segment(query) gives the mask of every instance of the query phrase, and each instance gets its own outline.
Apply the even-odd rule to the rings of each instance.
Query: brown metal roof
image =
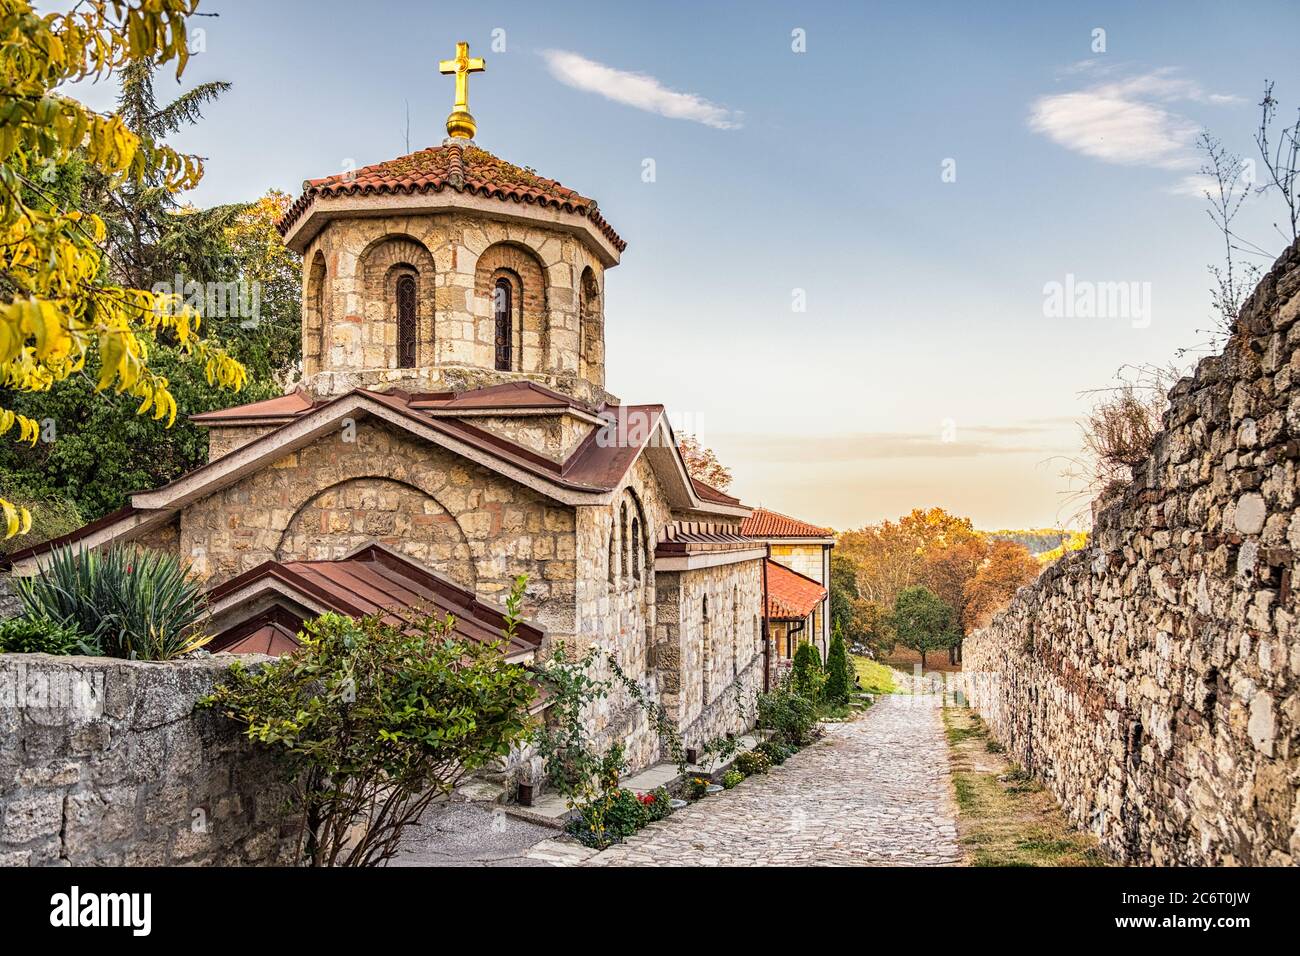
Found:
[[[439,577],[381,546],[371,545],[349,558],[335,561],[266,562],[209,590],[207,597],[213,605],[263,580],[273,579],[305,603],[357,618],[378,614],[389,625],[403,626],[431,615],[454,615],[458,635],[484,644],[504,639],[505,619],[500,610],[478,600],[472,592]],[[505,650],[510,655],[531,651],[539,647],[545,633],[534,625],[520,624]],[[225,649],[229,643],[244,639],[247,618],[225,627],[212,643],[213,650]]]
[[[218,423],[231,420],[248,420],[265,419],[268,423],[290,420],[310,410],[317,405],[308,393],[300,390],[282,396],[229,408],[191,415],[190,420],[199,424]]]
[[[698,496],[702,498],[716,503],[737,506],[741,505],[740,499],[729,495],[714,487],[696,478],[692,477],[691,481]]]
[[[522,408],[563,410],[568,409],[594,414],[597,409],[572,397],[530,381],[516,381],[459,392],[414,393],[409,396],[409,405],[416,409],[434,409],[450,411],[496,409],[514,410]]]

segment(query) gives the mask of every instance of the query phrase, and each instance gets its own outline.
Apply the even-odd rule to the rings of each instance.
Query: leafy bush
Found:
[[[723,776],[721,783],[724,788],[730,790],[743,781],[745,775],[738,770],[733,768],[726,771]]]
[[[813,644],[805,642],[799,645],[794,658],[791,680],[792,690],[801,697],[814,702],[821,699],[826,678],[818,650]]]
[[[797,748],[808,744],[815,738],[817,725],[816,707],[813,702],[785,688],[759,695],[757,701],[759,726],[771,730],[776,740]]]
[[[8,493],[7,497],[15,507],[27,508],[32,518],[32,524],[28,534],[7,538],[0,538],[0,555],[10,554],[56,538],[80,528],[85,522],[75,502],[71,499],[54,494],[39,494]],[[12,488],[12,475],[0,469],[0,485]]]
[[[828,702],[834,704],[847,704],[854,684],[852,669],[842,635],[836,628],[827,655],[825,696]]]
[[[101,552],[54,549],[48,569],[35,577],[16,579],[16,587],[29,616],[64,621],[97,642],[108,656],[152,661],[173,659],[203,646],[209,639],[192,630],[207,608],[199,583],[190,577],[187,568],[174,556],[151,550],[115,545]]]
[[[292,654],[253,668],[236,661],[223,685],[202,702],[246,727],[247,738],[287,753],[294,776],[291,803],[300,824],[302,861],[314,866],[370,866],[393,856],[402,832],[435,799],[450,792],[463,777],[506,753],[529,734],[528,708],[536,693],[527,668],[504,661],[500,643],[488,644],[457,638],[453,618],[429,619],[404,629],[390,626],[376,616],[357,620],[328,613],[304,628],[301,647]]]
[[[738,754],[733,767],[745,776],[751,776],[757,774],[766,774],[772,766],[771,760],[763,753],[757,750],[752,750]]]
[[[74,626],[42,617],[25,616],[0,622],[0,652],[17,653],[43,653],[55,655],[96,655],[102,652],[96,642],[82,633]]]
[[[686,789],[689,796],[693,799],[700,799],[707,795],[707,789],[710,784],[710,779],[703,777],[690,777],[686,783]]]
[[[650,822],[664,819],[672,813],[671,798],[666,788],[661,787],[650,793],[644,794],[641,798],[642,803],[646,808]]]
[[[754,748],[754,752],[762,754],[767,757],[771,765],[781,765],[795,752],[794,748],[777,740],[773,739],[762,742]]]

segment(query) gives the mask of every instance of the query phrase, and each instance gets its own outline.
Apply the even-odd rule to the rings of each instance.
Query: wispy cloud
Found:
[[[945,440],[938,428],[932,433],[902,432],[874,433],[854,433],[828,436],[779,434],[719,436],[717,444],[725,444],[730,454],[758,457],[771,462],[841,462],[894,459],[955,459],[1030,454],[1038,456],[1063,453],[1072,447],[1062,441],[1052,442],[1046,433],[1055,430],[1047,427],[1015,427],[970,426],[957,429],[951,440]],[[1039,440],[1029,444],[1003,442],[1003,438],[1026,438],[1031,436]]]
[[[1182,114],[1180,104],[1221,105],[1237,102],[1237,97],[1208,92],[1171,67],[1118,77],[1114,66],[1085,68],[1080,64],[1065,71],[1068,76],[1088,76],[1094,82],[1075,90],[1041,96],[1030,106],[1029,127],[1065,148],[1105,162],[1191,173],[1199,166],[1192,142],[1202,125]],[[1173,191],[1200,196],[1194,176],[1188,175]]]
[[[552,75],[562,83],[577,89],[598,94],[616,102],[670,118],[690,120],[718,129],[740,129],[743,114],[724,108],[696,94],[669,89],[653,76],[617,69],[568,51],[558,50],[543,50],[542,54]]]

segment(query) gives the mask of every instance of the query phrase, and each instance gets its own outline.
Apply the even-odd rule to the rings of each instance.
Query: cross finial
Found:
[[[470,58],[469,53],[469,46],[467,42],[462,41],[456,43],[456,56],[452,59],[439,61],[439,73],[455,76],[455,101],[453,109],[447,120],[447,131],[450,137],[473,140],[476,130],[476,123],[468,109],[468,74],[485,71],[485,61],[481,58]]]

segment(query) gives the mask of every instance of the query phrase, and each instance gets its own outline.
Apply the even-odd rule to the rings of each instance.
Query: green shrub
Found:
[[[813,644],[806,642],[799,645],[794,658],[791,682],[791,689],[800,696],[810,701],[818,702],[821,698],[826,678],[821,661],[819,651]]]
[[[646,808],[650,822],[661,820],[670,815],[672,811],[670,795],[665,788],[659,787],[651,794],[646,794],[642,799],[642,803]],[[653,798],[647,801],[646,797]]]
[[[187,569],[176,557],[156,551],[115,545],[101,552],[55,548],[48,569],[36,576],[15,581],[29,616],[64,621],[97,642],[108,656],[144,660],[168,660],[197,649],[209,640],[191,630],[206,610],[206,602],[198,582],[190,577]]]
[[[55,655],[96,655],[102,652],[96,642],[79,631],[76,627],[41,617],[24,616],[0,622],[0,652],[15,653],[43,653]]]
[[[724,788],[730,790],[744,780],[745,776],[742,772],[733,768],[726,771],[723,776],[721,783]]]
[[[771,760],[763,753],[756,749],[738,754],[733,767],[745,776],[751,776],[757,774],[766,774],[772,765]]]
[[[634,833],[649,822],[649,813],[647,808],[633,791],[622,788],[612,791],[609,806],[605,816],[606,830],[609,836],[616,840],[621,840]]]
[[[825,696],[829,703],[842,705],[848,703],[853,683],[853,673],[843,638],[838,628],[834,632],[827,654]]]
[[[785,688],[779,688],[774,691],[759,695],[757,699],[758,721],[760,727],[770,730],[778,741],[796,747],[805,746],[815,738],[817,726],[817,711],[813,702]]]
[[[761,743],[754,748],[755,752],[760,753],[767,757],[772,765],[781,765],[795,752],[794,748],[775,739],[771,739]]]
[[[28,534],[0,539],[0,555],[7,555],[36,545],[79,529],[85,522],[75,502],[70,499],[55,495],[35,495],[9,493],[5,496],[17,507],[26,507],[31,515],[32,524]],[[7,486],[8,482],[0,481]]]
[[[295,783],[290,803],[299,823],[302,862],[315,866],[374,866],[393,856],[404,827],[415,821],[431,801],[450,792],[464,776],[503,756],[528,736],[534,687],[528,668],[504,661],[500,645],[458,638],[452,617],[393,627],[377,616],[357,620],[329,613],[304,626],[298,651],[252,668],[236,661],[223,684],[199,705],[216,709],[246,728],[247,738],[285,753]]]

